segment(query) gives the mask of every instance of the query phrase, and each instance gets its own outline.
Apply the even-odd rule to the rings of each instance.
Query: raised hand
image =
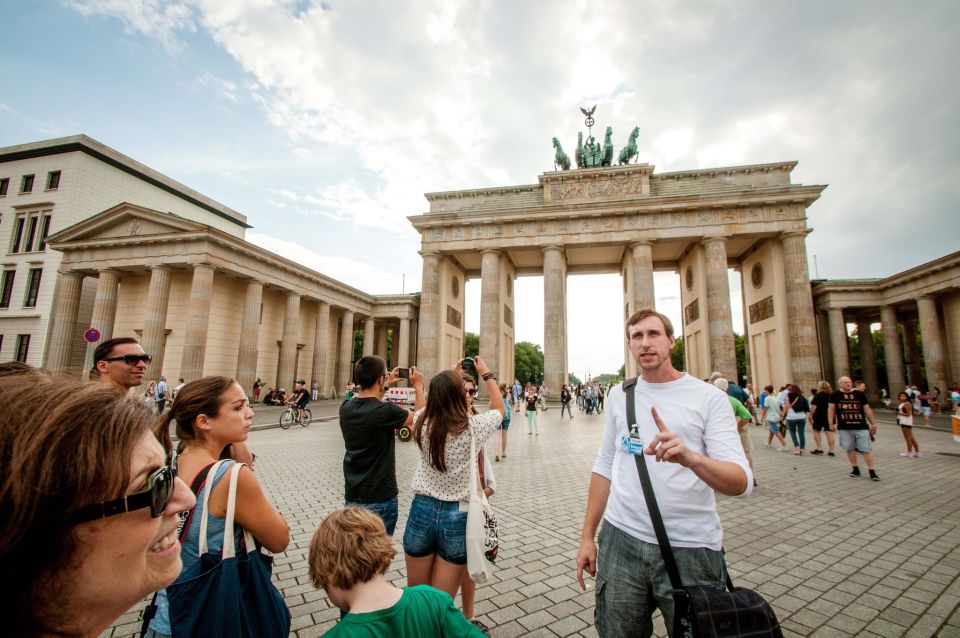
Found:
[[[655,407],[651,407],[651,415],[657,427],[659,432],[650,442],[643,452],[648,455],[655,455],[657,461],[673,462],[688,467],[695,461],[697,454],[689,449],[676,433],[669,430],[659,416]]]

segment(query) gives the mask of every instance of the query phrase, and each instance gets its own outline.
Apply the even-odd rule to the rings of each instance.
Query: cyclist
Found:
[[[297,419],[301,422],[305,420],[305,415],[304,411],[310,399],[310,394],[302,381],[295,382],[293,393],[286,400],[287,402],[295,404],[297,411]]]

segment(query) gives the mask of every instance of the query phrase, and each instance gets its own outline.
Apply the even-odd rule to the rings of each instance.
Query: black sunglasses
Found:
[[[473,396],[476,396],[478,393],[478,389],[476,388],[471,388],[473,389],[469,389],[466,391],[469,395]]]
[[[169,466],[165,466],[152,473],[147,479],[147,489],[112,500],[86,506],[76,511],[71,518],[72,523],[82,523],[149,507],[151,517],[156,518],[161,516],[165,510],[173,494],[176,476],[175,471]]]
[[[142,362],[148,365],[152,363],[153,356],[145,354],[141,355],[131,355],[129,354],[120,356],[102,359],[105,361],[109,362],[118,361],[123,361],[126,365],[133,366],[140,362]]]

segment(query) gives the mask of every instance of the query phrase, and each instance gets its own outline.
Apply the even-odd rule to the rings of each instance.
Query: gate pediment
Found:
[[[650,197],[650,175],[654,168],[646,163],[622,168],[610,168],[570,171],[560,171],[542,174],[538,179],[543,188],[545,203],[574,202],[587,202],[593,200],[626,200]]]

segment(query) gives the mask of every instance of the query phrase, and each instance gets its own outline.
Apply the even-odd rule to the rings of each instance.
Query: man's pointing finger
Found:
[[[651,414],[657,427],[660,432],[667,432],[669,431],[659,416],[655,407],[651,407]]]

